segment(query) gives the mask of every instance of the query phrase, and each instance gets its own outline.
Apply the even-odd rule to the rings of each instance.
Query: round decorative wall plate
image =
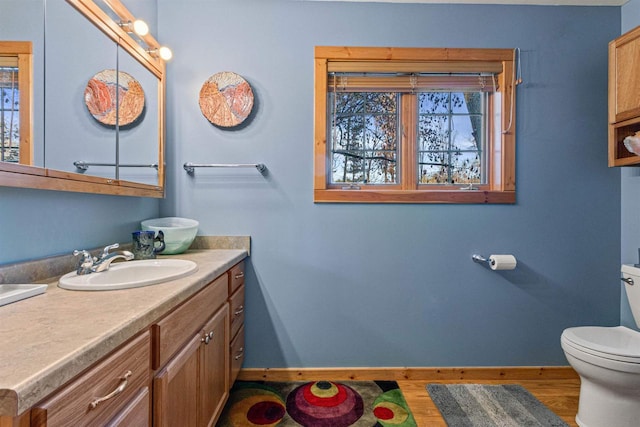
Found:
[[[84,96],[85,103],[92,116],[101,123],[108,125],[116,125],[116,115],[118,115],[118,122],[120,126],[131,124],[140,116],[144,108],[144,92],[139,82],[129,74],[121,71],[116,81],[116,70],[106,69],[93,76],[89,81],[85,89]],[[119,107],[116,107],[116,90],[118,94]]]
[[[232,127],[241,124],[250,114],[253,107],[254,97],[251,87],[242,77],[235,73],[231,72],[221,72],[213,75],[204,83],[200,91],[199,98],[199,102],[200,108],[203,114],[212,124],[223,127]]]

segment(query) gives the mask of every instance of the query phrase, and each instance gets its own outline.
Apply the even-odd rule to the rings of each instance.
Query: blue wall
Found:
[[[140,227],[139,223],[142,219],[157,217],[159,210],[159,199],[111,196],[0,187],[0,264],[5,264],[56,255],[70,254],[75,249],[86,249],[100,247],[113,242],[127,242],[131,240],[131,232]]]
[[[246,335],[248,346],[245,367],[554,365],[567,363],[559,344],[560,333],[568,326],[620,324],[620,171],[607,168],[607,43],[620,34],[620,7],[537,7],[276,1],[188,0],[181,2],[159,0],[159,29],[163,42],[171,46],[176,58],[168,65],[168,198],[161,203],[161,213],[196,218],[201,222],[200,235],[252,235],[252,253],[248,270]],[[521,47],[524,84],[518,88],[517,143],[517,205],[360,205],[314,204],[312,199],[313,111],[313,47],[319,45],[471,47]],[[219,71],[233,71],[245,77],[254,89],[257,104],[248,124],[234,131],[212,127],[198,109],[198,92],[205,79]],[[190,178],[180,166],[186,162],[264,162],[270,170],[266,179],[253,170],[199,170]],[[493,272],[471,262],[471,254],[514,253],[520,260],[517,271]]]

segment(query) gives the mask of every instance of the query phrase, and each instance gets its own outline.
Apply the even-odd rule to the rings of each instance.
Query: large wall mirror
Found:
[[[134,20],[134,14],[119,0],[2,0],[0,55],[5,41],[31,42],[32,56],[30,138],[21,139],[26,157],[4,155],[0,160],[0,185],[56,190],[152,197],[164,197],[164,62],[153,53],[160,47],[151,35],[138,36],[120,24]],[[134,5],[154,25],[156,17],[156,0],[137,0]],[[0,79],[0,84],[7,94],[10,79]],[[6,120],[0,123],[0,130],[9,128]],[[15,103],[9,102],[3,108],[8,111]],[[5,138],[2,147],[12,144]],[[115,101],[120,108],[112,108]]]

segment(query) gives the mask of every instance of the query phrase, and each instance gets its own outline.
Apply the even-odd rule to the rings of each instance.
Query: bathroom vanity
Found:
[[[214,425],[223,408],[244,356],[244,261],[246,250],[196,250],[177,256],[198,263],[198,271],[184,278],[146,287],[113,291],[70,291],[59,288],[56,281],[50,283],[45,294],[0,308],[0,426],[119,425],[125,426]]]

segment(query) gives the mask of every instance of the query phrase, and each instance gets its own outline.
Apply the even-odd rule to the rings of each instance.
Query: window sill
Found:
[[[431,203],[454,204],[514,204],[516,199],[515,191],[493,191],[471,190],[372,190],[368,189],[357,190],[328,189],[330,190],[314,190],[314,203],[397,203],[412,204]]]

